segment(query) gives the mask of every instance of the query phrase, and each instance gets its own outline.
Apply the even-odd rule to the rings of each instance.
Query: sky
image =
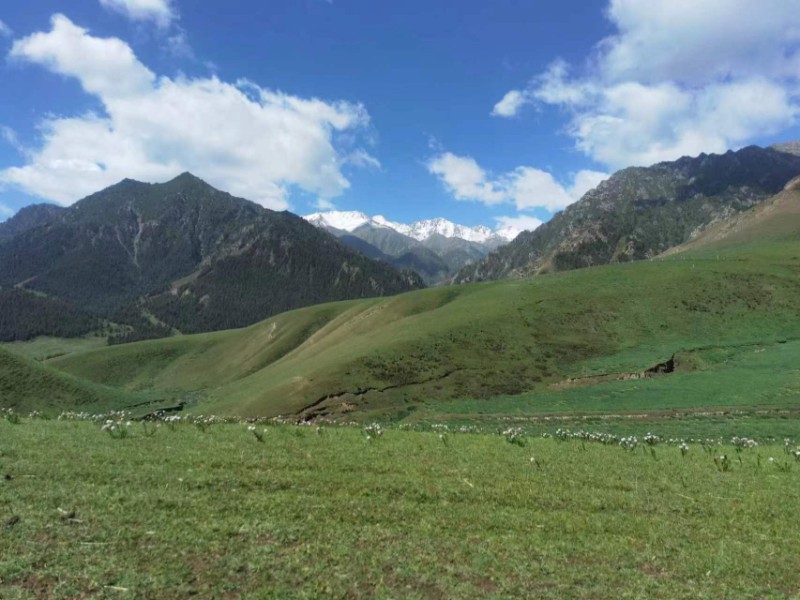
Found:
[[[217,187],[271,208],[304,214],[320,210],[355,210],[401,222],[443,217],[462,224],[534,228],[620,168],[800,138],[800,0],[403,0],[225,0],[4,0],[0,8],[0,185],[0,221],[28,204],[46,201],[66,206],[125,177],[159,183],[188,170]]]

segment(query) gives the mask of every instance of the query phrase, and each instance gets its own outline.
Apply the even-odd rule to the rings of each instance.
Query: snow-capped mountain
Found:
[[[317,226],[337,229],[341,231],[351,232],[364,225],[388,228],[419,241],[424,241],[436,234],[449,238],[458,238],[471,242],[482,244],[491,243],[495,244],[507,242],[512,240],[522,231],[515,228],[509,227],[493,230],[484,226],[471,227],[457,224],[442,218],[418,221],[410,224],[405,224],[393,222],[380,215],[371,217],[361,212],[353,211],[329,211],[310,214],[303,217],[308,221]]]
[[[417,272],[429,286],[448,282],[453,275],[465,266],[481,260],[491,252],[515,238],[521,231],[507,227],[495,230],[483,226],[469,227],[457,224],[442,218],[418,221],[410,224],[393,222],[380,215],[372,216],[357,211],[329,211],[310,214],[303,217],[310,223],[335,235],[345,244],[373,258],[385,261],[399,269],[409,269]]]

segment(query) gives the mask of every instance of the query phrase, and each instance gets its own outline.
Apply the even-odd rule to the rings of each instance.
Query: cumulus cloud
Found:
[[[1,20],[0,21],[0,37],[10,37],[14,34],[13,33],[12,29],[5,23]]]
[[[516,216],[503,216],[494,218],[497,224],[497,233],[508,238],[514,238],[523,231],[533,231],[543,224],[543,221],[535,217],[524,215],[518,215]]]
[[[600,65],[607,79],[614,81],[632,80],[649,83],[671,80],[702,87],[712,80],[759,76],[796,78],[800,52],[800,4],[799,0],[705,0],[699,3],[688,0],[611,0],[607,14],[619,32],[601,43],[602,59]]]
[[[136,58],[131,48],[121,40],[114,38],[98,38],[90,36],[86,30],[74,24],[64,15],[56,15],[51,19],[52,31],[36,33],[15,42],[10,53],[10,58],[39,64],[56,73],[78,79],[85,91],[101,98],[120,98],[140,96],[153,89],[156,76]]]
[[[516,100],[507,111],[492,111],[497,116],[513,116],[526,103],[542,103],[563,107],[571,117],[566,132],[575,139],[576,149],[612,168],[656,162],[705,151],[720,152],[759,136],[774,134],[796,123],[800,112],[800,0],[768,0],[756,3],[745,0],[710,0],[700,3],[687,0],[610,0],[606,15],[618,31],[598,44],[583,73],[575,77],[566,63],[556,60],[523,91],[513,90]]]
[[[334,211],[338,208],[331,200],[321,198],[316,201],[315,205],[318,210],[323,211]]]
[[[572,198],[576,200],[582,198],[584,194],[598,186],[601,182],[611,177],[608,173],[591,170],[582,170],[574,174],[572,183],[569,189],[569,193]]]
[[[548,172],[528,166],[522,166],[503,174],[493,177],[486,171],[471,157],[458,156],[449,152],[445,152],[434,157],[426,164],[430,173],[438,177],[448,191],[456,200],[477,201],[489,205],[504,203],[512,203],[520,210],[543,208],[549,211],[557,211],[577,200],[586,192],[608,176],[604,173],[585,170],[575,174],[571,183],[566,186],[561,184]]]
[[[512,117],[516,115],[521,107],[528,102],[528,100],[525,93],[519,90],[513,90],[508,92],[507,92],[501,100],[495,104],[491,113],[492,116]]]
[[[148,181],[162,181],[188,170],[220,188],[276,209],[285,209],[292,186],[327,200],[340,194],[351,185],[342,172],[343,165],[378,162],[354,145],[370,121],[363,105],[342,101],[333,102],[295,97],[282,92],[266,89],[244,79],[231,84],[214,77],[203,79],[158,77],[137,59],[129,46],[119,39],[94,37],[62,15],[55,15],[48,33],[37,33],[14,43],[10,58],[35,64],[79,81],[85,91],[101,101],[104,114],[89,113],[68,117],[47,117],[39,124],[42,145],[26,155],[27,165],[0,170],[0,182],[14,184],[25,192],[66,205],[126,177]]]
[[[176,15],[171,0],[100,0],[100,4],[107,9],[118,13],[134,21],[151,21],[162,27],[167,27]]]
[[[458,200],[474,200],[490,205],[506,201],[507,197],[495,182],[490,181],[487,174],[477,163],[473,158],[457,156],[449,152],[445,152],[434,157],[428,162],[427,167],[430,173],[437,176],[444,184],[447,190]]]

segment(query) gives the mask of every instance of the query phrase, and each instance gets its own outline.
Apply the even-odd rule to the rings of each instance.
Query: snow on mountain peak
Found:
[[[363,225],[370,222],[370,218],[364,213],[355,211],[328,211],[310,214],[303,217],[306,220],[318,227],[329,227],[350,232]]]
[[[376,227],[388,228],[419,241],[423,241],[434,235],[440,235],[447,238],[458,238],[482,244],[490,242],[511,241],[521,230],[511,227],[504,227],[497,230],[493,230],[485,226],[470,227],[457,224],[442,218],[418,221],[410,224],[404,224],[391,221],[380,215],[370,217],[363,213],[354,211],[329,211],[310,214],[303,217],[308,221],[319,227],[329,227],[350,232],[366,224]]]

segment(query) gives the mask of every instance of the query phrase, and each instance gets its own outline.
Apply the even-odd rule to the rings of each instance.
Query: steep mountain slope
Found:
[[[730,249],[739,254],[744,247],[782,241],[787,242],[800,242],[800,176],[787,183],[782,192],[748,210],[710,226],[691,241],[667,251],[664,256],[682,253],[687,253],[693,255],[707,253],[717,253]]]
[[[752,207],[781,190],[787,181],[800,174],[800,156],[774,150],[752,146],[720,155],[703,155],[693,158],[686,157],[645,168],[629,168],[618,172],[536,230],[520,234],[513,242],[499,249],[480,262],[463,268],[453,280],[458,283],[525,276],[545,272],[566,270],[588,266],[650,258],[689,240],[710,224]]]
[[[4,342],[30,339],[42,335],[50,335],[60,337],[77,337],[102,328],[103,324],[99,318],[66,302],[21,289],[0,289],[0,341]]]
[[[506,228],[502,230],[493,231],[486,227],[468,227],[456,224],[444,219],[435,219],[415,222],[409,225],[389,221],[381,216],[371,217],[359,212],[332,211],[307,215],[306,220],[338,237],[349,246],[364,251],[369,256],[382,260],[400,269],[410,269],[420,274],[427,284],[434,285],[447,281],[460,269],[485,257],[489,252],[506,243],[516,235],[518,231]],[[369,245],[364,246],[352,240],[356,237]],[[382,253],[383,257],[376,255],[375,250]]]
[[[338,299],[386,295],[421,287],[416,274],[405,274],[350,249],[291,213],[277,213],[217,190],[188,173],[164,184],[148,184],[127,180],[91,196],[66,209],[51,212],[33,226],[21,227],[16,217],[3,230],[20,231],[0,246],[0,287],[18,286],[57,298],[89,312],[131,326],[130,336],[164,335],[175,329],[192,332],[242,326],[288,309]]]
[[[23,232],[45,224],[49,222],[62,212],[64,208],[56,205],[43,203],[28,206],[21,209],[10,219],[0,223],[0,243],[6,241]]]
[[[350,418],[405,415],[425,404],[451,400],[476,399],[534,391],[532,396],[570,378],[620,373],[641,373],[682,353],[711,348],[743,347],[800,338],[800,281],[797,276],[798,242],[776,242],[742,248],[724,258],[673,258],[566,272],[533,278],[418,291],[386,299],[371,299],[320,305],[285,313],[245,329],[158,340],[84,352],[51,360],[47,364],[79,377],[126,390],[147,390],[170,401],[187,400],[196,412],[252,416],[293,415],[303,419],[325,414]],[[770,402],[770,394],[757,402]]]
[[[428,284],[436,284],[452,275],[453,270],[441,256],[423,246],[411,244],[407,249],[400,248],[395,256],[390,255],[385,253],[375,246],[360,237],[347,233],[343,233],[339,237],[340,242],[360,252],[373,259],[382,261],[400,270],[407,270],[415,272]]]

